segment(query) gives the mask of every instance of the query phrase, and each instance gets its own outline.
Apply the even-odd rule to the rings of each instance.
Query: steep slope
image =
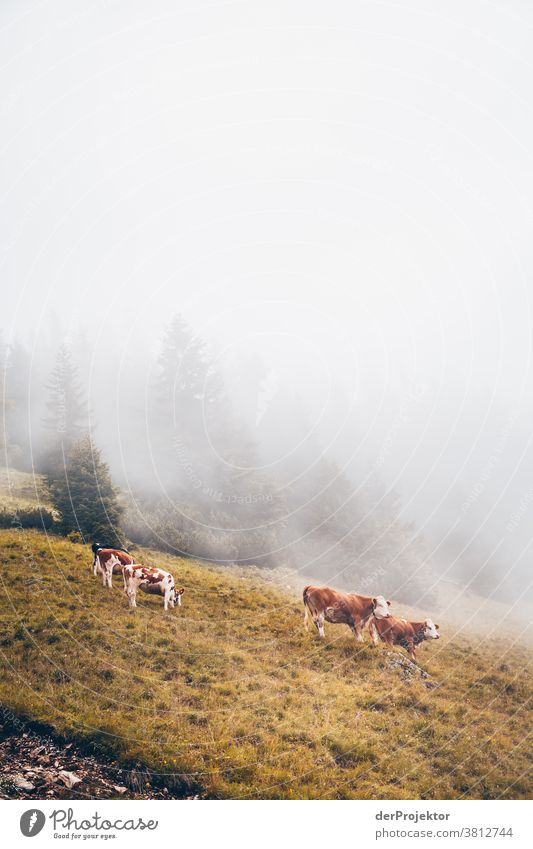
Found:
[[[48,724],[57,732],[91,744],[126,767],[140,764],[154,772],[153,780],[179,793],[199,792],[212,797],[325,798],[393,798],[520,797],[528,795],[528,746],[530,679],[526,669],[528,648],[502,638],[487,642],[470,635],[451,640],[444,620],[440,622],[443,639],[421,647],[418,659],[430,677],[423,678],[382,646],[356,645],[348,628],[330,626],[324,643],[303,631],[301,603],[296,595],[277,585],[267,572],[223,569],[152,552],[136,552],[138,561],[169,568],[186,588],[183,608],[165,613],[160,600],[141,594],[136,612],[130,611],[119,585],[107,591],[91,573],[89,549],[36,531],[0,531],[1,577],[0,649],[3,668],[0,697],[3,708]]]

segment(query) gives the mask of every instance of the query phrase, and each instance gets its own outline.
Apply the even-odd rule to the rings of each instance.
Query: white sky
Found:
[[[6,2],[0,7],[1,109],[0,277],[3,287],[1,324],[8,334],[45,333],[53,311],[66,326],[81,320],[94,330],[97,345],[152,350],[162,325],[174,311],[182,312],[218,351],[237,359],[255,351],[307,400],[312,417],[324,414],[324,439],[353,405],[356,412],[336,447],[341,455],[351,443],[370,462],[384,449],[383,471],[422,526],[439,506],[462,501],[498,449],[503,459],[492,467],[488,511],[507,484],[515,489],[506,516],[525,489],[524,465],[531,424],[531,344],[533,85],[531,58],[533,8],[529,3],[419,0],[388,2],[285,0],[281,2],[125,2]],[[500,451],[501,429],[512,414],[512,433]]]

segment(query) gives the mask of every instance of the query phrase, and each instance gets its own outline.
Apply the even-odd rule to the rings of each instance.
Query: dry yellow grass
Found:
[[[442,640],[419,648],[419,662],[430,674],[431,690],[419,676],[406,676],[382,646],[357,645],[347,627],[331,626],[323,643],[303,630],[300,600],[258,571],[224,569],[153,552],[139,552],[138,560],[170,569],[186,589],[183,608],[165,613],[160,599],[141,594],[136,612],[130,611],[119,585],[107,591],[90,572],[90,549],[34,531],[0,531],[2,571],[0,702],[12,710],[52,725],[56,730],[95,742],[124,764],[144,763],[172,788],[195,788],[208,797],[258,798],[520,798],[529,795],[530,678],[527,647],[504,638],[481,639],[463,635],[452,640],[445,621],[440,621]]]
[[[38,507],[51,509],[51,504],[42,475],[33,475],[4,467],[0,467],[0,508],[14,511]]]

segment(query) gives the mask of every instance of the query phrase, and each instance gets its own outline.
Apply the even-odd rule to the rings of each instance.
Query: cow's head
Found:
[[[174,593],[173,600],[175,605],[180,606],[181,606],[181,597],[185,591],[184,587],[179,589],[175,588],[174,589]]]
[[[439,628],[439,624],[434,624],[431,619],[426,619],[424,623],[424,639],[439,639],[439,634],[437,633]]]
[[[378,619],[383,619],[389,617],[390,615],[388,608],[392,602],[386,600],[383,595],[379,595],[372,599],[373,609],[374,616]]]

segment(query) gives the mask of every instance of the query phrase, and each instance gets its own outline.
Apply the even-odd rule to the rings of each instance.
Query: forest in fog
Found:
[[[444,563],[412,519],[406,519],[401,497],[386,481],[386,453],[394,451],[394,419],[389,436],[371,462],[354,461],[346,446],[333,448],[325,430],[313,425],[311,409],[299,389],[253,351],[232,357],[222,357],[210,340],[203,339],[178,313],[170,319],[152,346],[129,344],[121,352],[101,339],[96,346],[87,330],[42,334],[32,349],[21,341],[2,344],[3,404],[3,454],[6,467],[50,476],[50,470],[65,479],[69,452],[79,439],[90,434],[91,451],[101,452],[120,491],[120,518],[107,536],[215,561],[297,569],[303,576],[369,592],[376,584],[405,601],[417,601],[432,594],[441,582],[462,583],[483,594],[511,595],[517,585],[512,581],[502,584],[497,565],[484,563],[467,544],[461,556]],[[473,490],[464,510],[476,507],[477,495]],[[464,542],[459,532],[454,545]]]
[[[80,332],[30,351],[21,343],[2,347],[4,444],[7,466],[24,471],[49,474],[54,462],[64,476],[69,450],[87,433],[109,463],[113,479],[120,486],[126,538],[137,543],[220,562],[290,567],[312,577],[371,592],[376,583],[402,598],[415,600],[430,592],[432,581],[423,545],[413,524],[398,519],[398,497],[387,490],[377,474],[368,474],[358,485],[324,449],[318,435],[306,424],[306,411],[295,387],[277,388],[274,378],[257,358],[227,366],[213,364],[207,345],[178,314],[168,323],[151,358],[134,351],[129,362],[107,361],[107,368],[121,373],[117,396],[94,374],[88,335]],[[274,398],[280,395],[289,432],[284,439],[283,426],[266,445],[258,441],[253,425],[267,417]],[[255,409],[247,419],[239,411],[239,397],[251,395],[255,386]],[[272,461],[272,439],[283,461]],[[296,448],[292,442],[295,428],[301,439]]]

